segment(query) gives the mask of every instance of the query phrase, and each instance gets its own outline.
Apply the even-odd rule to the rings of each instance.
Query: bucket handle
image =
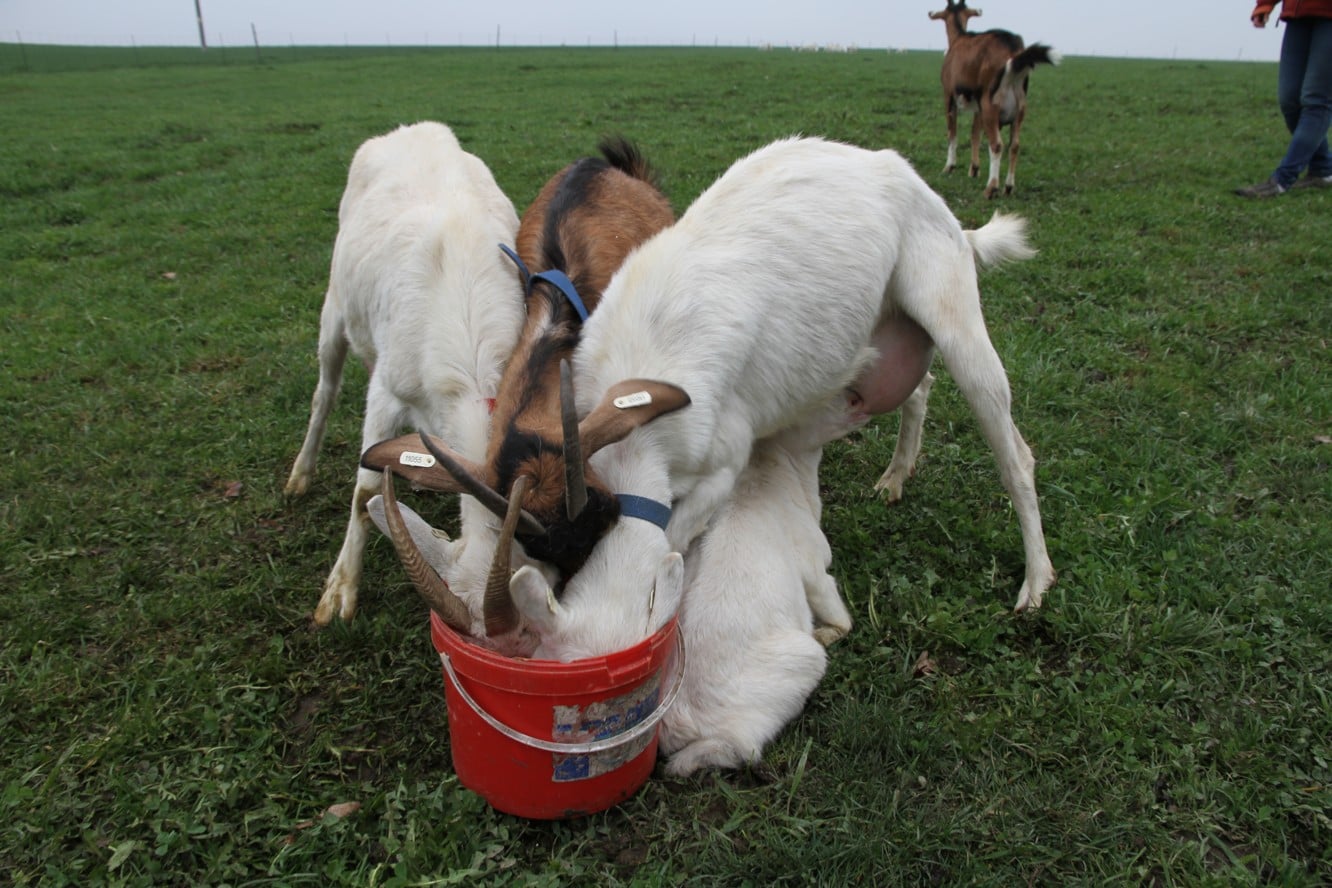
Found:
[[[532,736],[504,724],[480,706],[467,691],[459,680],[447,653],[440,651],[440,657],[445,671],[454,688],[471,709],[492,728],[509,738],[539,750],[565,754],[588,754],[601,752],[624,745],[637,739],[656,727],[674,702],[682,688],[685,665],[685,652],[682,633],[676,632],[676,667],[674,679],[665,697],[648,716],[624,732],[598,740],[583,742],[558,742]]]

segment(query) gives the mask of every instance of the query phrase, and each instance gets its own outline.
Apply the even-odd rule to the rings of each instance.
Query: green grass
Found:
[[[0,880],[10,884],[985,885],[1321,885],[1332,879],[1332,529],[1329,192],[1248,204],[1227,191],[1267,176],[1284,148],[1272,65],[1075,59],[1035,74],[1017,196],[987,203],[976,180],[940,175],[944,150],[936,53],[801,54],[736,50],[293,50],[266,54],[67,49],[0,45],[0,447],[0,739]],[[400,123],[442,119],[488,164],[521,211],[548,176],[612,131],[635,138],[661,170],[680,211],[738,156],[796,131],[901,150],[971,227],[999,207],[1026,215],[1039,256],[981,277],[989,327],[1014,385],[1014,417],[1036,453],[1046,531],[1060,580],[1039,614],[1010,614],[1023,569],[1017,524],[975,423],[945,373],[934,390],[922,462],[902,504],[884,505],[869,490],[890,457],[896,424],[890,417],[829,450],[824,471],[826,526],[856,629],[831,649],[828,674],[806,709],[751,771],[654,780],[623,807],[578,821],[536,824],[497,814],[455,782],[439,673],[420,604],[382,540],[371,544],[360,616],[316,633],[308,622],[344,525],[366,378],[351,370],[311,494],[289,504],[280,491],[308,418],[318,316],[347,164],[358,143]],[[938,667],[927,677],[912,668],[924,651]],[[349,801],[361,808],[340,819],[324,812]]]

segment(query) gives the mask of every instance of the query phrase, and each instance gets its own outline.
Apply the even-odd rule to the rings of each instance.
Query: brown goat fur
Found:
[[[657,187],[655,173],[634,146],[623,140],[607,140],[599,145],[603,158],[582,158],[551,177],[522,216],[515,246],[520,259],[533,274],[553,269],[566,273],[590,313],[611,277],[632,249],[675,220],[670,203]],[[493,419],[489,462],[493,467],[504,437],[519,429],[538,434],[546,441],[560,441],[559,361],[572,355],[582,324],[572,305],[556,287],[540,280],[532,286],[527,299],[527,322],[502,378]],[[535,504],[543,495],[544,485],[537,484],[527,500]]]
[[[535,281],[528,296],[528,322],[500,383],[487,462],[499,490],[505,491],[519,474],[531,475],[535,481],[523,506],[547,528],[549,538],[570,530],[569,524],[583,525],[590,540],[585,545],[552,538],[545,541],[519,536],[529,550],[543,550],[548,559],[570,574],[618,514],[616,499],[586,466],[589,503],[583,514],[572,518],[564,513],[565,488],[559,378],[559,361],[571,357],[581,331],[581,319],[562,293],[546,281]],[[670,202],[658,188],[655,174],[634,145],[622,139],[604,139],[599,146],[601,158],[584,158],[570,164],[548,182],[521,218],[515,250],[534,275],[553,268],[567,274],[588,312],[594,311],[603,291],[630,251],[675,220]],[[568,558],[561,552],[571,545],[583,551]]]
[[[997,29],[976,33],[966,31],[969,19],[982,15],[981,11],[967,7],[965,0],[947,0],[947,9],[929,13],[931,19],[944,21],[947,31],[948,47],[941,72],[947,119],[948,149],[945,172],[951,172],[956,166],[957,120],[960,110],[973,110],[970,176],[978,176],[980,166],[980,134],[984,129],[990,154],[990,168],[984,196],[993,197],[998,192],[1001,157],[1004,149],[1001,128],[1009,125],[1009,168],[1005,183],[1005,194],[1011,194],[1015,188],[1016,174],[1020,152],[1020,133],[1026,110],[1029,73],[1038,64],[1059,64],[1059,53],[1041,43],[1025,48],[1023,38],[1011,32]]]
[[[630,251],[675,220],[669,201],[659,189],[655,172],[634,145],[622,139],[605,139],[598,145],[603,158],[584,158],[568,166],[546,183],[522,217],[514,248],[533,273],[555,267],[569,275],[590,313],[612,276]]]

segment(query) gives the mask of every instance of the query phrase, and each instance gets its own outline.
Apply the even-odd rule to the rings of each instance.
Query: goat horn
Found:
[[[466,606],[425,560],[407,528],[396,500],[392,469],[384,468],[382,490],[385,518],[393,545],[407,573],[418,593],[431,609],[438,613],[445,623],[456,631],[466,634],[471,632],[471,617]]]
[[[484,594],[483,609],[487,637],[492,637],[512,630],[517,625],[517,612],[509,590],[509,582],[511,571],[511,553],[514,536],[521,512],[521,502],[531,483],[532,479],[524,474],[514,481]]]
[[[635,429],[661,416],[686,407],[691,403],[688,393],[673,384],[644,379],[632,379],[619,382],[610,387],[600,402],[580,424],[581,446],[591,455],[608,445],[621,440]]]
[[[473,475],[444,449],[436,446],[429,436],[420,432],[420,437],[425,447],[454,478],[463,490],[477,499],[480,503],[497,516],[505,517],[508,507],[508,503],[501,494]],[[540,536],[546,533],[545,527],[534,517],[524,510],[520,514],[519,520],[525,534]]]
[[[570,365],[567,360],[560,360],[560,393],[563,430],[566,496],[566,511],[568,519],[572,521],[583,511],[588,499],[581,452],[581,446]]]

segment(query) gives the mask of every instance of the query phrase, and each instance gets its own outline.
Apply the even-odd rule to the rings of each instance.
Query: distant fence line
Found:
[[[473,52],[568,48],[573,49],[689,49],[690,45],[644,44],[562,44],[542,46],[498,45],[351,44],[330,46],[265,44],[261,40],[239,45],[211,44],[205,51],[198,46],[157,46],[134,43],[129,45],[99,46],[30,43],[26,39],[20,43],[0,42],[0,74],[24,72],[39,73],[136,67],[211,66],[269,64],[305,61],[350,59],[385,54],[404,54],[453,50]],[[835,53],[871,51],[883,53],[883,49],[868,49],[851,44],[807,44],[795,46],[760,43],[752,46],[698,45],[700,49],[725,49]],[[888,52],[906,52],[904,48]]]
[[[386,32],[382,34],[324,34],[314,39],[307,35],[265,29],[260,23],[239,31],[206,32],[207,50],[226,48],[252,48],[256,41],[262,47],[288,47],[400,48],[499,47],[527,48],[643,46],[664,47],[780,47],[796,49],[808,46],[841,47],[854,45],[854,41],[779,40],[761,36],[740,41],[722,40],[714,35],[693,33],[670,35],[666,38],[619,32],[614,29],[584,36],[581,40],[550,40],[541,33],[517,30],[502,26],[487,32],[456,32],[423,29],[417,33]],[[198,36],[158,32],[111,35],[70,32],[43,32],[15,31],[0,36],[0,42],[11,41],[25,45],[140,48],[199,48]]]
[[[459,49],[464,51],[577,48],[602,49],[630,48],[667,49],[707,48],[832,53],[920,51],[942,53],[943,47],[860,46],[854,43],[782,43],[763,41],[741,44],[698,41],[679,43],[635,41],[614,33],[610,42],[562,43],[523,42],[516,38],[511,42],[504,33],[492,36],[492,42],[395,42],[388,33],[383,43],[318,44],[271,41],[257,28],[248,40],[229,42],[220,38],[203,51],[197,43],[157,44],[131,36],[128,43],[112,45],[30,39],[26,32],[14,32],[15,41],[0,40],[0,74],[22,72],[45,73],[73,70],[89,70],[136,66],[151,67],[194,65],[200,66],[362,58],[370,55]],[[1101,53],[1064,50],[1065,57],[1078,56],[1098,57]],[[1229,61],[1275,62],[1276,59],[1246,58],[1241,54]]]

